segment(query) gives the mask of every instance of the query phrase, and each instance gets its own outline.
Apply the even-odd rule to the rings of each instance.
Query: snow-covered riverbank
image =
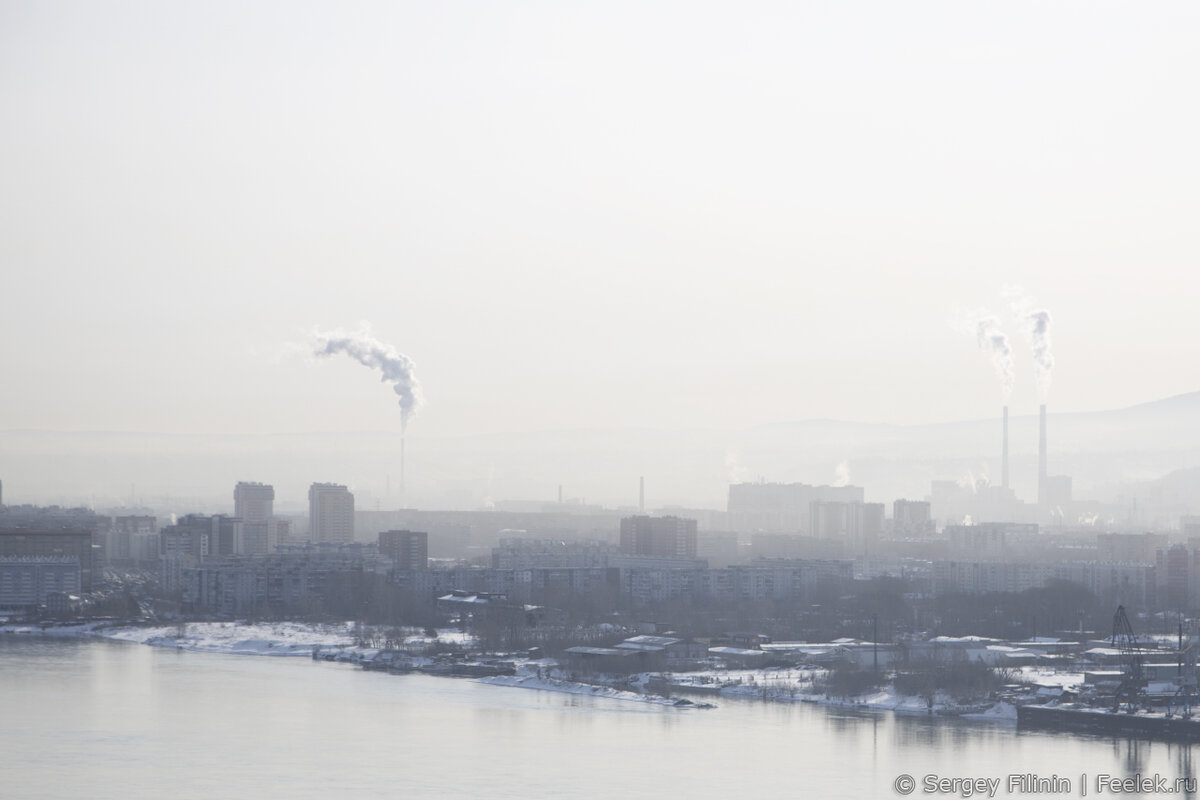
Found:
[[[355,639],[350,624],[309,625],[302,623],[265,623],[259,624],[224,622],[197,622],[178,626],[117,628],[99,632],[104,638],[193,651],[251,655],[310,657],[314,647],[343,649],[354,647]]]
[[[714,694],[733,699],[791,703],[802,702],[825,706],[906,714],[949,715],[980,721],[1015,723],[1015,707],[1003,702],[966,708],[939,694],[931,704],[927,698],[897,694],[891,686],[856,697],[844,698],[828,696],[814,689],[825,670],[806,668],[780,668],[725,670],[714,669],[688,673],[648,673],[589,684],[573,680],[550,659],[535,662],[516,659],[518,674],[478,677],[480,683],[686,708],[710,707],[706,704],[661,696],[653,691]],[[380,651],[358,646],[353,622],[322,624],[294,622],[194,622],[163,626],[136,626],[105,622],[55,626],[0,624],[0,635],[35,635],[57,637],[91,637],[199,652],[282,657],[311,657],[315,648],[326,654],[336,653],[336,660],[366,663]],[[1028,669],[1022,678],[1043,686],[1067,686],[1080,682],[1083,675]],[[408,646],[442,642],[470,647],[470,638],[457,631],[439,631],[436,639],[415,635],[406,638]]]
[[[324,624],[296,622],[191,622],[172,625],[145,626],[125,625],[104,622],[54,626],[10,624],[0,626],[0,635],[32,635],[58,637],[94,637],[191,651],[249,655],[310,657],[315,647],[327,652],[331,650],[375,652],[366,648],[357,648],[353,624],[349,622]],[[435,641],[466,645],[470,643],[469,637],[454,631],[440,632],[436,640],[421,636],[410,636],[406,643],[416,645],[426,644]]]
[[[516,675],[512,676],[492,676],[479,678],[478,682],[487,684],[549,691],[618,700],[669,706],[680,708],[713,708],[711,704],[645,694],[604,686],[533,675]]]

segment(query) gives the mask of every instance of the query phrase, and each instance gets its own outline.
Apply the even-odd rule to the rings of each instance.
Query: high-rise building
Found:
[[[175,524],[163,527],[159,532],[159,554],[163,556],[186,555],[202,560],[212,556],[236,555],[238,519],[225,515],[188,514],[178,519]]]
[[[872,549],[883,533],[886,511],[884,503],[853,502],[848,504],[848,541],[855,553],[863,553]]]
[[[273,517],[270,522],[269,531],[269,540],[273,547],[281,545],[293,544],[292,529],[292,520],[282,517]]]
[[[893,504],[893,530],[895,535],[899,537],[910,536],[925,536],[933,534],[935,527],[931,511],[931,505],[929,501],[911,501],[904,499],[896,499]]]
[[[275,542],[271,541],[271,521],[273,514],[274,488],[262,483],[240,482],[235,486],[234,497],[234,517],[240,521],[235,549],[235,553],[246,555],[264,555],[273,551]]]
[[[885,513],[884,505],[880,503],[822,501],[814,500],[810,505],[810,521],[809,528],[811,536],[822,539],[843,539],[857,551],[862,550],[877,540],[882,532]]]
[[[97,538],[103,545],[104,555],[106,563],[123,564],[156,559],[159,547],[157,519],[152,515],[121,515],[108,519],[107,530],[97,532]]]
[[[428,534],[424,532],[401,530],[391,530],[378,533],[378,543],[380,555],[393,561],[395,568],[399,570],[423,570],[428,568]]]
[[[1179,544],[1158,551],[1156,563],[1156,577],[1159,606],[1170,609],[1185,609],[1191,606],[1195,596],[1194,585],[1195,559],[1196,553],[1184,545]]]
[[[640,516],[622,518],[620,532],[620,550],[622,554],[695,558],[697,553],[697,521],[673,516],[655,517]]]
[[[354,497],[345,485],[326,483],[313,483],[309,491],[309,539],[314,542],[349,543],[354,541]]]

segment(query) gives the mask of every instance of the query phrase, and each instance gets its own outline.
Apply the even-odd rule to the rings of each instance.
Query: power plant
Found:
[[[972,476],[956,481],[935,481],[934,494],[942,496],[942,508],[952,507],[959,516],[975,518],[978,513],[986,517],[1011,514],[1026,516],[1034,509],[1019,510],[1021,502],[1011,488],[1009,437],[1009,400],[1012,395],[1015,376],[1013,350],[997,316],[983,309],[963,318],[961,328],[974,334],[978,347],[988,355],[999,379],[1003,398],[1002,417],[1002,442],[999,486],[993,485],[985,478],[978,480]],[[1039,396],[1036,512],[1038,516],[1050,515],[1061,519],[1071,502],[1071,479],[1066,476],[1047,476],[1047,424],[1045,399],[1048,392],[1055,360],[1052,353],[1050,332],[1053,320],[1048,311],[1034,307],[1031,299],[1005,290],[1012,297],[1011,312],[1030,345]]]

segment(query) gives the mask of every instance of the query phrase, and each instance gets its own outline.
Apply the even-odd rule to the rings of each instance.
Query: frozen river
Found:
[[[1085,778],[1088,797],[1109,796],[1096,785],[1101,776],[1193,777],[1200,746],[1015,731],[1014,727],[721,699],[717,709],[684,711],[640,703],[534,691],[424,676],[391,676],[303,658],[271,658],[181,651],[113,641],[49,639],[0,635],[0,798],[335,798],[348,797],[441,798],[839,798],[896,797],[896,777],[911,774],[916,784],[912,797],[989,796],[957,783],[931,792],[925,776],[998,780],[993,797],[1051,797],[1051,793],[1022,792],[1009,775],[1057,776],[1072,782],[1068,796],[1078,797]]]

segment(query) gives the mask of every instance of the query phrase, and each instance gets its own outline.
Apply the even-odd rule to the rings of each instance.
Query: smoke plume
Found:
[[[999,321],[995,316],[987,315],[976,319],[976,335],[978,346],[990,355],[995,371],[1001,382],[1003,399],[1006,405],[1012,394],[1014,382],[1014,362],[1012,349],[1007,336],[999,327]]]
[[[1048,310],[1036,307],[1032,298],[1025,296],[1020,287],[1005,287],[1004,294],[1011,299],[1011,309],[1014,316],[1019,322],[1030,345],[1035,365],[1040,400],[1044,402],[1049,391],[1055,360],[1052,353],[1050,332],[1053,320]]]
[[[362,365],[379,371],[382,382],[390,384],[398,398],[401,411],[401,431],[405,431],[410,417],[416,412],[422,403],[422,393],[414,372],[414,362],[407,356],[398,352],[392,347],[376,339],[371,335],[369,327],[364,323],[358,332],[347,332],[339,330],[324,332],[314,330],[312,353],[319,357],[329,357],[339,353],[345,354]]]
[[[1050,329],[1052,325],[1052,318],[1046,309],[1038,309],[1027,313],[1024,318],[1026,334],[1031,347],[1036,369],[1040,399],[1045,400],[1050,386],[1055,360],[1051,350]]]
[[[979,309],[971,312],[956,312],[951,319],[951,326],[964,333],[974,336],[980,349],[988,354],[1001,384],[1003,402],[1007,404],[1012,394],[1014,383],[1014,362],[1013,351],[1008,337],[1001,328],[999,319],[986,309]]]
[[[835,479],[832,485],[836,487],[842,487],[850,485],[850,468],[847,460],[842,460],[835,466]]]
[[[727,475],[727,481],[730,483],[741,483],[746,481],[748,470],[745,468],[737,454],[731,452],[727,452],[724,458],[724,462]]]

